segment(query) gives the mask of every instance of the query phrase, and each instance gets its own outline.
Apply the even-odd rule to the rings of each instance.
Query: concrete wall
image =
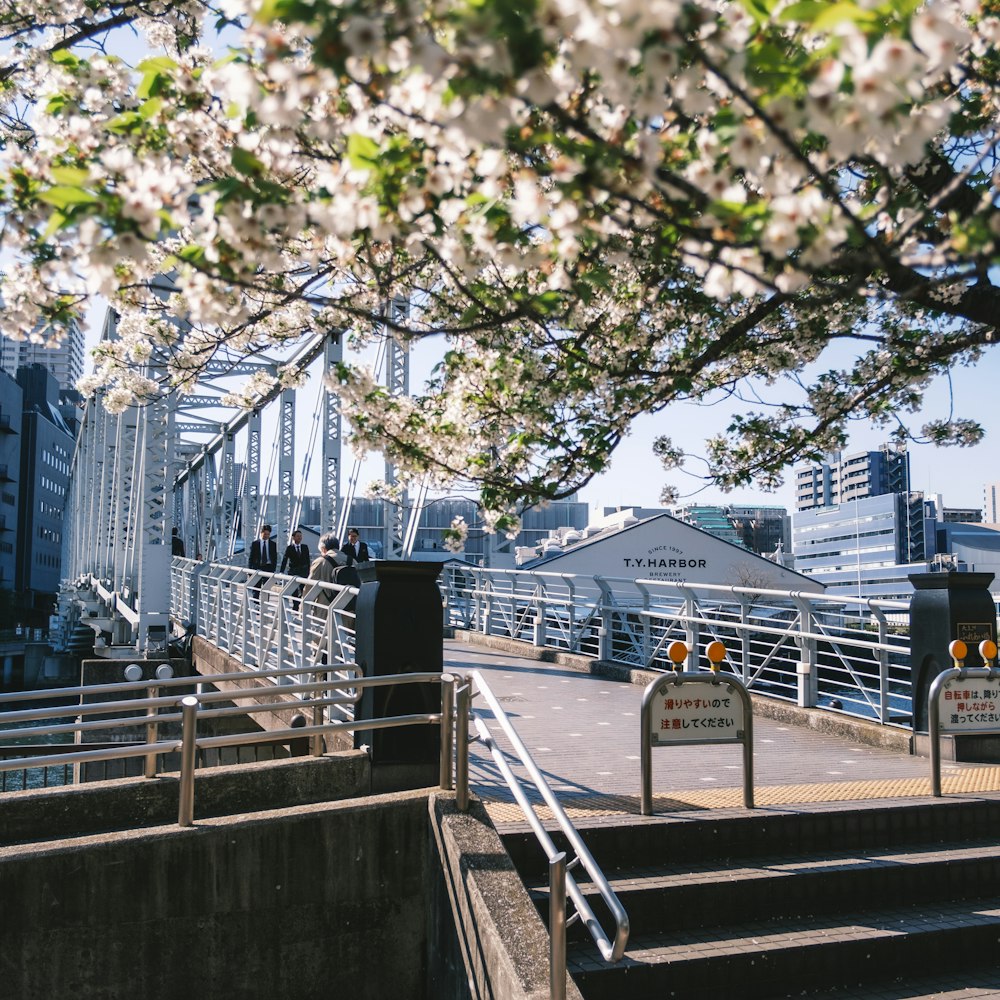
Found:
[[[432,863],[435,912],[451,916],[431,923],[431,954],[435,957],[430,970],[430,997],[483,1000],[549,1000],[549,937],[543,923],[483,806],[473,800],[468,815],[458,812],[453,798],[440,795],[431,798],[430,806],[434,843]],[[567,981],[566,1000],[583,1000],[572,980]],[[539,845],[539,857],[545,862]]]
[[[75,1000],[173,1000],[208,997],[214,1000],[306,1000],[333,996],[361,1000],[543,1000],[548,997],[548,936],[484,808],[476,802],[468,815],[456,811],[453,794],[424,790],[253,813],[200,820],[191,829],[171,826],[0,847],[0,902],[3,919],[0,1000],[71,997]],[[280,778],[309,762],[288,762],[288,766],[265,765]],[[81,790],[81,804],[96,794],[95,788]],[[570,981],[567,1000],[581,1000]]]
[[[50,840],[86,836],[118,829],[157,826],[176,822],[179,802],[179,778],[177,774],[163,774],[153,779],[131,778],[5,794],[0,811],[0,845],[35,840]],[[199,769],[195,781],[195,820],[240,812],[250,812],[344,799],[367,793],[370,787],[370,762],[364,751],[350,751],[334,755]]]
[[[425,902],[429,873],[427,791],[206,821],[191,828],[165,827],[47,845],[0,848],[0,897],[3,901],[1,1000],[60,997],[88,1000],[211,998],[215,1000],[304,1000],[335,995],[356,1000],[381,1000],[388,996],[420,1000],[427,995],[427,916]]]

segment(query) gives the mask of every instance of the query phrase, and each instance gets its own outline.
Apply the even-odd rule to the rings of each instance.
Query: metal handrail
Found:
[[[651,620],[666,619],[675,622],[685,622],[710,625],[735,631],[750,631],[756,634],[781,636],[789,634],[787,630],[760,624],[755,622],[745,623],[733,620],[712,620],[700,615],[686,615],[682,613],[667,612],[656,610],[637,610],[635,614],[637,618],[647,618]],[[829,642],[837,641],[848,642],[853,647],[875,651],[899,652],[905,648],[897,645],[848,637],[843,637],[822,632],[813,632],[799,628],[792,633],[796,639],[812,639]]]
[[[84,710],[132,710],[165,706],[182,709],[174,713],[104,721],[103,726],[110,729],[115,725],[134,726],[182,721],[190,728],[189,713],[192,704],[199,717],[204,719],[226,715],[319,708],[326,705],[357,703],[361,692],[343,698],[301,699],[200,712],[200,704],[259,697],[264,689],[187,695],[179,700],[176,695],[86,706],[76,704],[56,707],[63,715],[80,713]],[[328,733],[362,728],[370,730],[425,723],[443,725],[453,717],[449,709],[438,712],[373,719],[340,721],[265,731],[194,739],[195,750],[313,737]],[[179,739],[120,744],[99,749],[74,749],[63,753],[0,759],[0,772],[70,764],[80,764],[185,751],[184,735]],[[328,689],[334,691],[408,683],[442,682],[442,700],[450,700],[454,679],[453,675],[431,672],[370,676],[345,676],[338,668],[328,680],[272,688],[274,693],[284,696]],[[86,689],[91,695],[107,689],[154,687],[163,681],[95,686]],[[30,730],[33,735],[41,735],[51,731],[67,732],[89,724],[77,723]],[[182,796],[180,816],[185,815],[185,798],[193,794],[193,781],[186,779],[192,790]],[[231,676],[257,680],[260,675],[253,671]],[[37,709],[38,718],[49,718],[53,709]],[[452,742],[449,734],[442,742],[450,757]],[[29,721],[32,711],[17,712],[20,721]],[[22,749],[30,753],[31,745],[2,747],[6,750]],[[26,732],[0,730],[0,738]],[[447,771],[450,787],[451,768],[442,764],[441,775]],[[271,671],[279,674],[293,671]]]
[[[691,583],[530,570],[499,570],[468,566],[446,566],[441,582],[450,625],[490,635],[494,634],[613,662],[650,668],[663,635],[675,633],[696,648],[705,634],[738,639],[730,670],[753,687],[762,675],[773,697],[873,720],[888,726],[904,726],[910,688],[906,672],[892,672],[908,649],[908,636],[891,637],[889,618],[906,613],[907,603],[736,585]]]
[[[478,738],[488,749],[544,851],[550,867],[550,890],[557,901],[563,892],[572,899],[576,912],[572,918],[559,920],[554,914],[550,931],[550,990],[554,1000],[565,998],[565,929],[578,919],[583,922],[606,962],[615,963],[623,957],[629,934],[629,918],[605,876],[518,734],[481,672],[473,670],[465,674],[466,684],[458,690],[471,693],[472,682],[501,728],[576,855],[568,864],[539,818],[522,785],[483,721],[473,716]],[[613,940],[606,934],[571,871],[578,863],[587,872],[615,921]],[[464,771],[459,767],[459,806],[467,802],[467,763]],[[459,760],[467,753],[466,741],[457,740]],[[472,698],[468,696],[458,703],[468,703]],[[553,911],[560,908],[553,902]],[[459,719],[464,714],[460,706]]]
[[[76,721],[37,728],[0,731],[0,738],[88,731],[96,728],[147,727],[147,741],[86,749],[77,746],[60,753],[0,758],[0,772],[145,757],[147,761],[146,777],[155,777],[157,755],[181,752],[178,824],[186,827],[194,822],[195,767],[197,751],[240,745],[310,739],[317,748],[322,735],[341,731],[372,730],[423,724],[439,725],[441,732],[440,788],[455,788],[458,808],[468,809],[468,728],[473,684],[491,711],[576,855],[568,864],[539,819],[523,787],[481,719],[473,719],[480,740],[488,748],[541,845],[549,862],[551,899],[550,952],[551,997],[556,1000],[566,997],[566,927],[581,919],[606,962],[618,962],[623,955],[630,929],[626,912],[481,673],[472,670],[462,682],[452,673],[425,672],[364,677],[357,674],[356,663],[318,670],[288,669],[226,673],[211,680],[275,680],[294,674],[330,673],[328,678],[224,692],[206,692],[196,695],[158,694],[160,688],[192,687],[198,678],[180,677],[87,686],[48,693],[51,698],[149,691],[152,696],[86,704],[75,703],[19,710],[7,716],[12,722],[37,721],[74,715]],[[442,690],[441,711],[373,719],[320,722],[318,713],[311,724],[258,732],[212,736],[197,736],[197,720],[238,714],[313,709],[315,713],[327,706],[357,704],[363,688],[398,684],[440,682]],[[579,864],[587,872],[616,922],[613,937],[606,934],[571,870]],[[202,706],[263,696],[282,695],[282,701],[202,710]],[[158,725],[182,722],[180,739],[157,739]],[[147,714],[84,722],[85,715],[147,710]],[[572,899],[576,913],[567,920],[565,898]],[[31,745],[7,746],[2,749],[31,752]],[[452,710],[457,695],[458,711]]]

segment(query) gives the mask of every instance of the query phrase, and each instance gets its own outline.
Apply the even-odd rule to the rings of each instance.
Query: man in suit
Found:
[[[297,577],[308,577],[310,568],[310,553],[308,547],[302,540],[302,533],[300,529],[296,529],[292,535],[292,542],[286,548],[281,561],[280,572],[285,573],[287,568],[289,575]]]
[[[277,548],[276,543],[271,537],[271,527],[268,523],[261,527],[260,537],[251,544],[248,564],[249,568],[273,574],[277,568]]]
[[[348,539],[341,551],[348,556],[348,566],[357,563],[367,563],[370,559],[368,548],[366,544],[360,540],[359,533],[357,528],[350,528],[348,532]]]

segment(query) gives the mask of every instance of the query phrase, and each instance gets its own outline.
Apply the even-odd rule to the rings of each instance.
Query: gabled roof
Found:
[[[794,571],[742,547],[664,513],[641,519],[629,525],[613,526],[570,545],[555,554],[535,558],[521,565],[520,569],[562,571],[558,564],[565,561],[578,562],[606,547],[615,557],[605,561],[609,567],[604,575],[615,577],[627,573],[637,579],[650,578],[697,583],[739,584],[740,581],[721,578],[736,567],[755,569],[783,579],[775,588],[822,590],[824,586],[813,578]],[[631,545],[635,535],[645,536],[647,549],[622,557],[623,545]],[[663,534],[649,547],[650,535],[658,530]]]

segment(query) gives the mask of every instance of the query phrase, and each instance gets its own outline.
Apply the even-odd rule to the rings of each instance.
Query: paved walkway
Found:
[[[445,668],[457,671],[480,670],[505,709],[523,742],[574,821],[640,811],[640,715],[642,686],[600,678],[567,667],[451,640],[445,644]],[[931,795],[929,760],[870,746],[806,728],[754,717],[755,802],[759,807]],[[654,748],[652,754],[654,809],[657,813],[742,806],[742,746],[736,745]],[[480,744],[473,744],[469,780],[497,823],[520,822],[522,815],[490,755]],[[941,785],[945,794],[1000,792],[1000,766],[944,762]],[[509,749],[498,724],[489,720],[500,746]]]

